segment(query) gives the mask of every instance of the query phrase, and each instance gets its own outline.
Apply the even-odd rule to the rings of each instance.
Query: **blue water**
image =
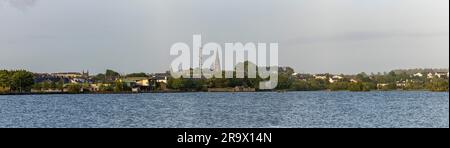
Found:
[[[0,96],[0,127],[106,127],[110,128],[121,127],[148,127],[152,128],[169,127],[191,128],[195,127],[206,128],[268,128],[273,127],[277,128],[288,127],[302,128],[343,127],[430,127],[449,128],[449,93],[417,92],[366,92],[362,93],[344,92],[289,92],[287,93],[191,93],[169,94],[135,94],[113,95],[47,95],[25,96]]]

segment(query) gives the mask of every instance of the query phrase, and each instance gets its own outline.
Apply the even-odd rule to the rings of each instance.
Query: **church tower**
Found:
[[[220,72],[221,70],[221,61],[219,55],[219,51],[217,48],[216,53],[216,54],[214,66],[213,70],[216,72]]]

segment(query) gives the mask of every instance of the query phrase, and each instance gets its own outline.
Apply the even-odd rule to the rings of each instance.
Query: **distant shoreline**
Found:
[[[307,91],[295,91],[287,90],[285,91],[265,91],[245,92],[217,92],[197,91],[168,91],[148,92],[138,92],[140,93],[132,92],[99,92],[79,93],[72,93],[60,92],[54,93],[56,92],[42,93],[0,93],[0,96],[17,96],[38,95],[87,95],[91,94],[100,95],[104,95],[125,94],[171,94],[190,93],[233,93],[231,94],[238,93],[256,93],[271,92],[276,93],[297,92],[346,92],[359,93],[380,92],[427,92],[444,93],[448,93],[450,92],[443,91],[439,91],[419,90],[389,90],[385,91],[381,90],[365,91],[333,91],[327,90]]]

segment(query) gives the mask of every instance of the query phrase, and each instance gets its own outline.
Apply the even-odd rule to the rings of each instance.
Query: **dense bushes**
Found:
[[[426,88],[431,91],[448,92],[449,90],[449,82],[448,80],[440,79],[435,78],[435,79],[430,80],[426,85]]]

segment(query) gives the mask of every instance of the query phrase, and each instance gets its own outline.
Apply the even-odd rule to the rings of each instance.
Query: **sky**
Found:
[[[191,43],[193,34],[201,34],[204,43],[213,42],[222,44],[232,42],[279,43],[279,62],[281,66],[289,66],[302,73],[339,73],[349,74],[361,72],[383,72],[395,69],[416,68],[449,68],[449,0],[443,0],[0,0],[0,69],[24,69],[36,72],[60,72],[88,70],[92,73],[104,72],[105,69],[114,69],[122,73],[141,72],[163,72],[169,69],[171,61],[175,58],[169,54],[170,48],[174,43],[181,42]]]

